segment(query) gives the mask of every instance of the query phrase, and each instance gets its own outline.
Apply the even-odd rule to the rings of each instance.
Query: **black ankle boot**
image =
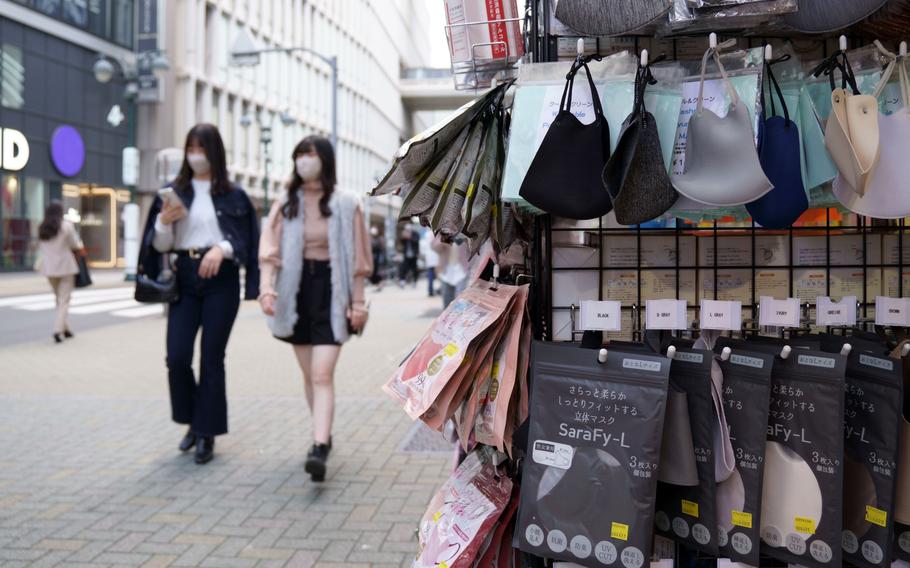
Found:
[[[188,429],[185,435],[179,444],[178,448],[182,452],[186,452],[193,448],[197,441],[197,436],[193,433],[191,429]]]
[[[322,482],[325,478],[327,460],[329,452],[329,445],[325,444],[314,444],[307,456],[305,464],[305,471],[311,475],[312,482]]]
[[[54,333],[53,336],[54,341],[59,344],[63,342],[63,338],[61,334],[59,333]]]
[[[214,444],[215,442],[214,437],[209,436],[207,437],[198,437],[196,448],[195,457],[194,459],[196,464],[205,464],[212,460],[214,451]]]
[[[69,329],[65,329],[63,333],[64,338],[69,339],[74,337],[74,334]]]

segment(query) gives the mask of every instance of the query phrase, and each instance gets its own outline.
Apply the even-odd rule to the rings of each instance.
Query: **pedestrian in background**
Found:
[[[409,223],[402,231],[400,243],[402,254],[399,277],[399,286],[403,288],[406,283],[412,282],[415,288],[418,277],[419,236]]]
[[[245,266],[245,299],[258,297],[259,273],[257,257],[259,234],[256,210],[244,190],[229,181],[224,146],[218,129],[212,124],[197,124],[186,135],[184,160],[175,181],[153,203],[145,229],[139,263],[149,277],[156,278],[162,267],[162,254],[176,253],[176,275],[180,298],[169,306],[167,328],[167,361],[173,421],[190,426],[178,448],[185,453],[195,446],[195,462],[202,465],[213,458],[215,437],[228,433],[224,356],[229,337],[240,303],[240,267]],[[197,385],[192,367],[194,346],[200,326],[202,330],[200,374]]]
[[[373,271],[370,277],[370,281],[375,287],[375,291],[381,291],[383,286],[383,272],[387,264],[385,240],[376,226],[370,228],[371,238],[371,247],[373,266]]]
[[[420,252],[423,257],[428,281],[428,296],[432,298],[435,294],[435,286],[436,270],[439,263],[439,257],[432,246],[434,239],[432,231],[426,230],[421,237],[420,244]]]
[[[58,201],[53,201],[46,207],[44,218],[38,229],[39,239],[39,258],[37,270],[48,279],[55,296],[56,314],[52,337],[56,343],[61,343],[64,338],[72,338],[73,334],[68,326],[68,312],[71,295],[75,285],[75,278],[79,271],[76,255],[82,254],[83,244],[73,223],[65,219],[63,205]]]
[[[298,144],[292,154],[293,170],[287,193],[271,207],[260,245],[259,256],[263,274],[260,301],[263,312],[269,316],[269,327],[276,338],[291,343],[303,374],[306,399],[313,421],[313,444],[306,457],[305,470],[315,482],[324,481],[332,440],[335,398],[334,373],[341,347],[351,334],[362,330],[369,316],[364,296],[365,280],[373,271],[370,243],[363,217],[360,199],[356,194],[336,189],[335,152],[328,139],[310,135]]]
[[[469,252],[467,239],[456,237],[451,244],[444,243],[440,237],[436,237],[432,246],[439,256],[438,274],[441,286],[443,310],[467,287],[469,272]]]

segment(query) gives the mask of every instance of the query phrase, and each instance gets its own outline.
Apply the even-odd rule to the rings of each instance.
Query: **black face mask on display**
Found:
[[[574,562],[587,566],[621,565],[631,568],[641,568],[650,561],[658,464],[670,366],[670,360],[649,354],[609,350],[606,363],[598,363],[598,352],[535,341],[531,363],[533,378],[527,454],[523,467],[521,497],[514,544],[519,549],[543,557]]]

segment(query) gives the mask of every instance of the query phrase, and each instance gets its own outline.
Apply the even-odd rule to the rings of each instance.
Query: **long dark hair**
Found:
[[[329,202],[337,182],[334,150],[330,141],[322,136],[311,135],[300,141],[292,152],[292,161],[296,162],[297,157],[314,149],[321,161],[321,171],[320,180],[323,190],[323,195],[319,202],[319,208],[323,217],[331,217]],[[291,179],[288,185],[288,199],[282,209],[282,213],[287,219],[295,218],[299,211],[299,202],[298,189],[304,184],[304,180],[297,174],[295,162]]]
[[[202,147],[210,164],[212,177],[211,194],[217,195],[231,191],[232,187],[229,181],[226,163],[226,154],[222,138],[216,126],[208,123],[200,123],[191,128],[186,137],[184,147],[184,159],[180,170],[173,184],[174,188],[179,192],[192,195],[192,183],[193,173],[186,156],[186,152],[192,142],[196,142]]]
[[[64,212],[62,203],[58,201],[52,201],[46,206],[44,218],[38,229],[39,239],[45,241],[54,238],[58,233],[62,225]]]

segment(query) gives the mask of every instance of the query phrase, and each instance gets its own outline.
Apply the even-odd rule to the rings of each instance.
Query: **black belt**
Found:
[[[322,275],[329,274],[331,271],[330,262],[326,260],[320,260],[304,259],[304,272],[311,275]]]
[[[212,247],[206,247],[204,248],[193,248],[185,250],[178,250],[174,252],[179,256],[177,257],[186,257],[195,260],[201,259]]]

